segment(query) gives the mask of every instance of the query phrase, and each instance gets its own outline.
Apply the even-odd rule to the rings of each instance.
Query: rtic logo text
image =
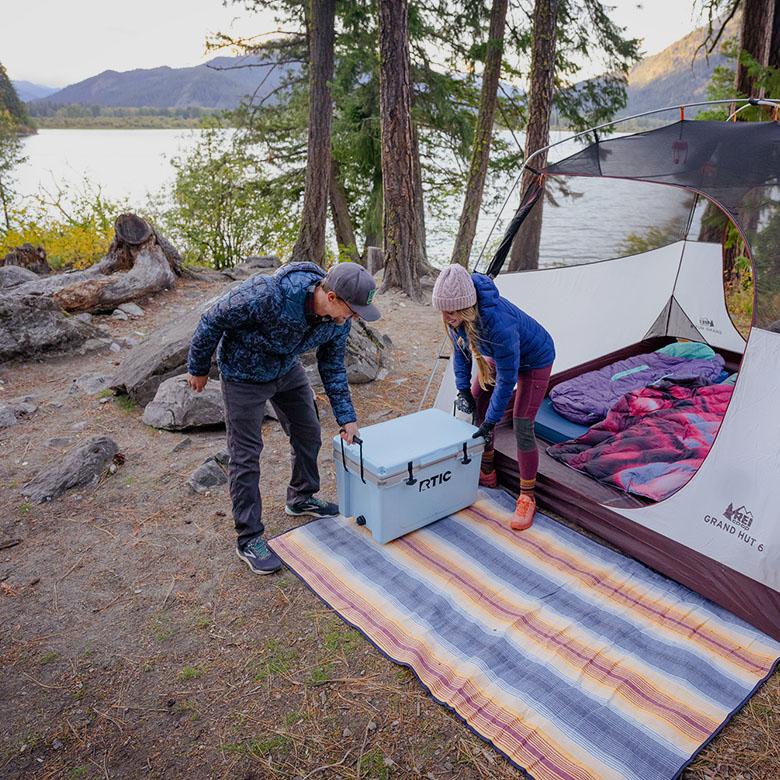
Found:
[[[753,514],[743,505],[735,509],[732,502],[723,512],[724,517],[733,523],[747,529],[749,529],[753,521]]]
[[[419,492],[441,485],[444,483],[449,481],[452,475],[452,471],[446,471],[429,478],[420,480],[418,488]]]

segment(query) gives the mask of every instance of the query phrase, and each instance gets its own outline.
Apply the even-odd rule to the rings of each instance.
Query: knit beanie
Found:
[[[432,306],[439,311],[458,311],[475,305],[477,301],[477,292],[470,274],[461,264],[453,263],[444,268],[439,275],[434,286],[432,296]]]

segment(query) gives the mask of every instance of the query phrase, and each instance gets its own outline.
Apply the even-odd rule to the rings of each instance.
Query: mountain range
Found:
[[[120,72],[108,70],[57,91],[24,82],[15,82],[21,97],[34,107],[37,102],[55,106],[73,104],[108,107],[181,108],[198,107],[214,109],[228,109],[236,107],[243,99],[256,93],[256,99],[261,99],[278,87],[286,72],[252,56],[236,57],[221,56],[201,65],[184,68],[161,67]],[[634,66],[629,75],[628,104],[618,116],[626,116],[659,107],[704,99],[706,88],[715,67],[724,64],[725,58],[719,53],[707,57],[697,50],[704,39],[705,31],[703,27],[692,32],[657,54],[647,57]],[[737,32],[737,19],[731,22],[724,39]]]
[[[43,102],[52,105],[76,104],[107,107],[182,108],[198,107],[216,109],[228,109],[237,107],[241,101],[257,92],[257,97],[262,98],[270,93],[277,87],[287,71],[273,66],[254,56],[232,57],[221,56],[201,65],[183,68],[161,67],[120,72],[109,70],[32,101],[32,105]]]

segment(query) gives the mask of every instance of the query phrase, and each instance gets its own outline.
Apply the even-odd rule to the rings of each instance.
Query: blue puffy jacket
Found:
[[[479,348],[482,354],[493,359],[496,367],[496,383],[485,419],[496,424],[501,420],[510,401],[512,392],[520,372],[550,366],[556,357],[552,337],[539,323],[512,303],[500,295],[492,279],[486,275],[474,273],[472,277],[477,293]],[[465,390],[471,387],[472,359],[465,330],[462,326],[452,332],[454,347],[454,370],[457,390]]]
[[[188,357],[188,372],[196,377],[208,374],[213,353],[219,344],[217,360],[221,376],[228,381],[262,383],[272,381],[288,373],[295,365],[300,354],[316,349],[318,369],[336,419],[340,425],[357,420],[349,390],[345,362],[346,345],[351,325],[350,320],[340,326],[333,321],[310,326],[305,315],[305,303],[308,290],[325,276],[324,271],[313,262],[289,263],[272,275],[256,275],[231,290],[203,314],[191,342]]]

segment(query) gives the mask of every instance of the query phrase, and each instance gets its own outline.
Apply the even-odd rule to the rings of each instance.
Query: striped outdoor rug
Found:
[[[530,530],[519,534],[507,528],[513,501],[498,491],[491,491],[470,508],[384,546],[374,543],[369,531],[342,517],[320,519],[273,539],[272,549],[326,602],[394,661],[411,667],[431,694],[535,779],[674,779],[768,676],[780,655],[780,644],[683,587],[541,515]]]

